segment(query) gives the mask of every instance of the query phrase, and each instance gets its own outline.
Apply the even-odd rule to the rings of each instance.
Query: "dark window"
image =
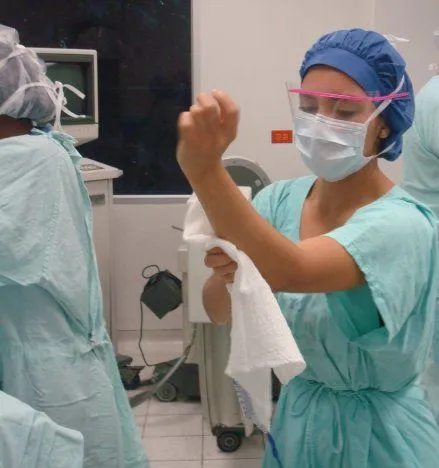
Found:
[[[115,193],[120,194],[172,194],[189,193],[190,189],[175,160],[175,151],[177,140],[176,125],[178,114],[191,105],[191,0],[10,0],[3,10],[1,22],[18,30],[22,43],[27,46],[94,49],[98,50],[100,133],[99,140],[83,145],[79,149],[83,156],[120,168],[124,171],[124,176],[115,182]]]

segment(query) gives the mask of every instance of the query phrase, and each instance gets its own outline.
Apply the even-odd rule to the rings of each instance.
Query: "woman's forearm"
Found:
[[[244,197],[225,169],[221,166],[216,170],[209,173],[199,181],[190,181],[218,237],[229,241],[250,257],[264,278],[275,292],[282,290],[290,284],[291,270],[294,265],[297,273],[300,268],[302,257],[301,249],[274,229],[268,222],[259,215]]]

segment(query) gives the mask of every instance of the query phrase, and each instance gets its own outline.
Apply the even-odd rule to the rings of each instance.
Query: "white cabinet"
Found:
[[[84,158],[81,163],[81,168],[84,180],[91,199],[93,218],[93,236],[96,253],[103,297],[104,309],[107,327],[115,347],[117,347],[117,329],[115,303],[114,265],[112,239],[112,225],[111,227],[113,204],[113,180],[121,176],[122,171],[95,161]]]

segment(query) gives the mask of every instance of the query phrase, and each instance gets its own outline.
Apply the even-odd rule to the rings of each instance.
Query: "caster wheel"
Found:
[[[234,452],[240,448],[242,441],[242,437],[238,434],[234,432],[222,432],[217,438],[217,445],[219,449],[223,452],[230,453]]]
[[[175,401],[177,397],[177,392],[178,394],[176,387],[170,383],[166,382],[155,394],[155,396],[159,401],[163,402],[167,402],[166,403]]]

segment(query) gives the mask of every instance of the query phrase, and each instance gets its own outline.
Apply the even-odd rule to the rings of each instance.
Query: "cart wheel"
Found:
[[[173,401],[176,400],[177,396],[177,388],[173,385],[167,381],[155,394],[156,397],[159,401],[168,403]]]
[[[240,448],[242,441],[242,437],[238,434],[234,432],[222,432],[217,438],[217,445],[219,449],[223,452],[230,453],[234,452]]]

